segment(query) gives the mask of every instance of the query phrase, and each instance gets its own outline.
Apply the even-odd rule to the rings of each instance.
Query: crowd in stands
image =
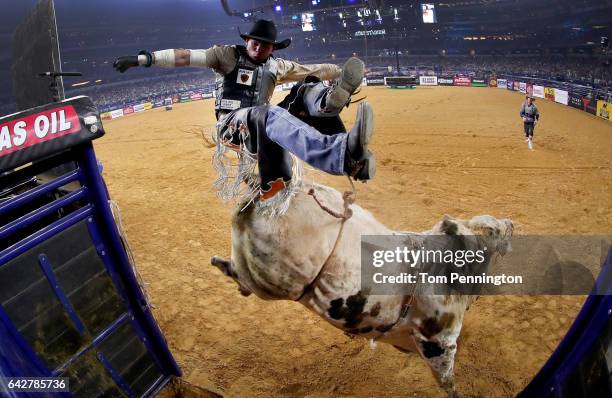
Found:
[[[596,87],[605,89],[612,86],[612,77],[609,69],[603,68],[601,59],[538,57],[469,56],[457,57],[440,56],[434,57],[424,57],[405,55],[400,57],[400,75],[447,75],[466,74],[484,77],[495,75],[511,75],[547,79]],[[91,96],[100,108],[118,107],[136,102],[149,101],[180,92],[212,92],[214,88],[214,77],[210,72],[197,72],[141,78],[134,80],[90,87],[77,90],[69,90],[69,94],[82,94]],[[386,56],[366,57],[367,70],[370,75],[386,75],[397,74],[394,57]],[[299,61],[312,63],[327,62],[341,64],[343,60],[336,57],[327,59],[314,56]]]
[[[90,96],[101,112],[111,109],[123,107],[130,104],[160,100],[175,94],[201,92],[212,92],[214,89],[214,77],[208,73],[199,73],[165,75],[124,81],[107,84],[96,85],[79,89],[73,89],[67,90],[67,96],[84,95]]]
[[[464,74],[481,76],[500,75],[510,75],[554,80],[590,86],[603,89],[612,87],[612,68],[603,66],[604,60],[600,58],[540,56],[434,56],[427,57],[419,56],[411,56],[405,53],[398,56],[401,74],[432,75],[447,75]],[[391,66],[394,71],[397,69],[395,56],[388,52],[375,57],[367,57],[368,65],[373,69]]]
[[[364,57],[358,54],[366,61],[368,76],[386,76],[397,74],[397,64],[399,60],[400,75],[428,75],[451,76],[458,74],[466,74],[480,77],[512,75],[535,79],[541,78],[556,82],[572,83],[595,88],[599,92],[609,92],[612,87],[612,72],[609,67],[603,67],[603,59],[594,57],[528,56],[491,56],[487,55],[471,56],[427,56],[411,55],[407,50],[396,58],[393,50],[376,55]],[[65,82],[66,96],[85,95],[90,96],[101,112],[135,103],[159,100],[177,93],[210,92],[214,91],[214,75],[210,70],[196,69],[166,70],[154,69],[141,70],[136,73],[119,75],[108,65],[107,67],[116,80],[106,79],[99,83],[90,83],[84,87],[72,88],[69,80]],[[308,56],[294,60],[304,63],[317,63],[328,62],[340,65],[350,54],[329,56],[316,55]],[[1,114],[11,113],[13,104],[2,103],[0,109]]]

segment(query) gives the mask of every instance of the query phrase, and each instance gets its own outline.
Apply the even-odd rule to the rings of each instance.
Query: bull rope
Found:
[[[322,203],[318,198],[314,189],[315,188],[309,188],[308,195],[312,196],[321,209],[333,217],[340,219],[341,223],[338,234],[331,251],[317,273],[313,280],[305,286],[303,292],[295,301],[300,301],[305,295],[305,294],[311,290],[313,285],[317,282],[326,266],[334,254],[341,238],[346,221],[352,217],[353,211],[349,206],[354,203],[356,199],[356,190],[353,181],[348,175],[347,177],[351,185],[351,191],[345,191],[342,196],[343,200],[343,214],[335,211]]]
[[[336,240],[329,254],[313,280],[305,286],[303,292],[295,301],[299,302],[318,280],[322,274],[326,266],[334,254],[342,235],[345,223],[353,214],[353,210],[349,207],[356,201],[356,190],[352,179],[348,175],[347,177],[351,185],[351,191],[345,191],[342,196],[343,198],[343,214],[335,211],[322,203],[317,196],[314,188],[309,188],[308,195],[312,196],[321,209],[333,217],[340,219],[341,223]],[[418,281],[414,287],[412,293],[404,296],[398,317],[389,330],[393,329],[401,320],[407,316],[411,307],[414,302],[416,293],[418,288]],[[370,339],[371,343],[375,345],[376,341],[387,334],[388,330],[384,332],[380,331],[379,335]]]
[[[337,237],[332,249],[313,280],[305,286],[303,292],[295,301],[299,302],[318,280],[322,274],[326,266],[334,254],[342,235],[345,223],[353,214],[353,210],[349,207],[356,201],[356,190],[352,179],[348,175],[347,177],[351,185],[351,191],[345,191],[342,196],[343,198],[343,214],[335,211],[322,203],[317,196],[314,188],[309,188],[308,195],[312,196],[321,209],[330,215],[341,220],[341,224],[338,233]],[[380,331],[378,336],[369,339],[372,349],[375,349],[376,341],[387,334],[389,330],[393,329],[398,323],[408,315],[410,309],[414,302],[418,287],[418,281],[415,285],[411,294],[404,296],[398,317],[388,330],[384,332]],[[349,338],[354,336],[349,334]]]

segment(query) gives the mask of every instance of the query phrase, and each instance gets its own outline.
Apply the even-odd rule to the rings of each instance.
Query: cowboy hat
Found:
[[[240,33],[240,37],[245,40],[250,39],[254,39],[263,42],[272,44],[275,50],[280,50],[288,47],[291,43],[291,39],[287,39],[277,42],[277,30],[275,25],[273,21],[265,20],[257,20],[253,25],[251,29],[248,33],[244,34]]]

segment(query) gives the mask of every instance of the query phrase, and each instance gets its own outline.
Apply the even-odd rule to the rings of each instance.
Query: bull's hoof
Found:
[[[454,390],[453,391],[448,393],[450,398],[463,398],[464,396],[458,392]]]

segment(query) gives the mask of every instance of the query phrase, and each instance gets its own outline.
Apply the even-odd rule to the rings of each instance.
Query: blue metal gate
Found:
[[[0,125],[11,139],[0,145],[0,376],[45,377],[69,377],[70,393],[59,394],[68,397],[152,397],[175,375],[180,377],[180,372],[152,315],[148,302],[138,281],[110,207],[108,192],[99,171],[91,140],[105,134],[98,112],[88,97],[79,97],[59,103],[46,105],[0,119]],[[61,132],[61,121],[71,129]]]

